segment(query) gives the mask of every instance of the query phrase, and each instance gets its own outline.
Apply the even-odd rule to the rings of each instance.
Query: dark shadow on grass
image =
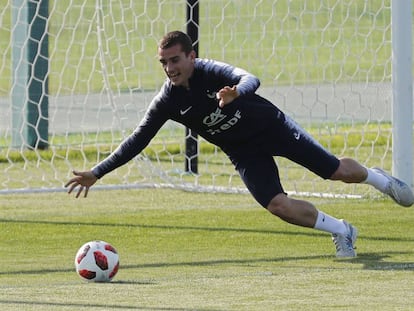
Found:
[[[113,280],[109,283],[112,284],[118,284],[135,285],[155,285],[159,283],[152,281],[145,281],[127,280]]]
[[[364,269],[368,270],[389,271],[414,271],[414,262],[401,262],[385,261],[393,256],[390,255],[412,255],[412,252],[390,252],[388,253],[361,253],[355,258],[348,259],[349,262],[357,264],[362,264]]]
[[[301,230],[296,232],[292,231],[285,231],[258,229],[242,228],[220,227],[187,226],[177,225],[151,225],[135,223],[128,224],[122,223],[108,223],[86,222],[49,221],[33,220],[22,220],[6,219],[0,218],[0,223],[36,224],[57,225],[80,226],[116,227],[138,228],[149,229],[179,230],[217,232],[232,232],[251,233],[283,235],[304,236],[326,237],[328,233],[317,231],[313,231],[309,230],[309,232]],[[379,237],[359,236],[359,239],[378,241],[412,242],[414,242],[414,237],[397,238],[387,237]]]
[[[293,257],[289,258],[285,257],[275,258],[242,259],[222,259],[218,260],[196,261],[192,261],[169,263],[163,262],[155,263],[151,263],[132,265],[120,265],[120,269],[124,270],[129,269],[136,269],[159,268],[179,267],[186,266],[200,267],[205,266],[210,266],[226,264],[250,264],[268,262],[284,262],[294,260],[307,260],[327,258],[324,256],[305,256],[303,257]],[[54,273],[60,273],[73,272],[74,268],[67,269],[63,268],[64,269],[39,269],[14,271],[0,272],[0,275],[10,275],[19,274],[23,275],[30,274],[38,274],[42,275]],[[122,280],[117,282],[122,283]]]
[[[363,269],[370,270],[391,270],[414,271],[414,262],[391,262],[383,261],[384,259],[389,258],[393,255],[412,255],[414,252],[390,252],[386,254],[380,253],[365,253],[360,254],[355,258],[336,259],[333,255],[325,256],[326,255],[310,256],[280,257],[276,257],[249,259],[223,259],[200,261],[189,261],[170,263],[164,262],[129,265],[121,265],[120,269],[124,270],[131,269],[165,268],[174,267],[182,267],[186,266],[193,267],[198,267],[220,265],[249,265],[261,263],[268,263],[289,262],[328,259],[333,258],[334,261],[343,262],[347,262],[355,264],[363,264]],[[50,269],[28,270],[16,271],[0,272],[0,275],[23,274],[21,275],[32,274],[41,274],[41,275],[54,273],[73,272],[73,268],[69,269]],[[139,281],[117,280],[110,283],[147,285],[156,284],[149,281]],[[329,268],[332,269],[331,265]]]
[[[182,311],[189,310],[212,311],[223,311],[218,309],[202,308],[198,308],[194,309],[193,307],[189,308],[161,307],[153,307],[135,306],[131,306],[103,304],[93,304],[71,303],[64,303],[44,301],[15,300],[0,300],[0,305],[12,304],[21,306],[22,310],[24,310],[24,306],[38,306],[39,308],[44,307],[69,307],[81,310],[84,308],[96,308],[108,310],[114,310],[118,309],[123,310],[146,310],[150,311],[154,310],[165,311]]]
[[[129,265],[123,266],[123,269],[133,269],[156,268],[179,266],[207,266],[214,265],[231,264],[235,265],[240,264],[271,263],[307,260],[313,260],[328,259],[333,256],[298,256],[294,257],[263,258],[244,260],[231,259],[191,262],[167,263],[158,263],[138,265]],[[333,261],[344,262],[348,262],[358,264],[363,264],[363,269],[370,270],[393,270],[414,271],[414,262],[388,262],[383,259],[389,258],[393,255],[412,255],[414,252],[391,252],[386,254],[368,253],[358,255],[356,258],[344,259],[337,259],[333,257]],[[331,265],[329,269],[332,269]]]
[[[325,236],[327,235],[319,232],[312,232],[307,233],[303,232],[294,232],[284,231],[270,230],[256,229],[242,228],[220,227],[187,226],[177,225],[153,225],[134,223],[129,224],[121,223],[108,223],[86,222],[78,222],[56,221],[27,220],[0,219],[0,223],[14,223],[23,224],[56,225],[81,226],[113,227],[125,227],[130,228],[153,229],[178,230],[217,232],[235,232],[250,233],[273,234],[302,235],[311,236],[309,235],[321,236]]]

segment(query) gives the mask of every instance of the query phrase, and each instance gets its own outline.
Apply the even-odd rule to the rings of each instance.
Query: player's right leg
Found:
[[[290,198],[285,194],[281,185],[276,164],[272,156],[251,154],[247,157],[237,158],[232,157],[232,161],[235,165],[242,179],[255,199],[272,214],[289,223],[300,226],[312,228],[331,233],[337,250],[337,257],[355,257],[354,245],[356,238],[356,229],[347,225],[347,223],[319,211],[315,208],[313,204],[307,201]],[[350,228],[354,229],[352,232]]]
[[[270,212],[283,220],[292,224],[316,229],[331,233],[333,241],[335,245],[337,257],[356,257],[355,244],[357,237],[357,229],[346,221],[335,218],[327,214],[317,210],[310,202],[290,198],[283,194],[277,194],[270,202],[267,208]]]

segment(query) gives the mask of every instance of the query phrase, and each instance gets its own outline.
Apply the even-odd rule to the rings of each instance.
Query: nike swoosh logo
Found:
[[[180,110],[180,114],[183,115],[187,113],[191,108],[192,110],[192,106],[190,106],[184,110]]]
[[[301,136],[299,132],[298,134],[297,132],[292,135],[294,136],[296,140],[299,140]]]

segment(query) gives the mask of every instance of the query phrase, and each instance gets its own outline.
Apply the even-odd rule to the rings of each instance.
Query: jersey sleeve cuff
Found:
[[[93,175],[94,175],[99,179],[103,177],[104,175],[101,171],[100,173],[99,167],[95,166],[97,167],[93,167],[91,171]]]

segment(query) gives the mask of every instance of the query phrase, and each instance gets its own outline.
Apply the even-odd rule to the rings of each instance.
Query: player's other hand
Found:
[[[76,195],[76,199],[80,196],[83,191],[84,193],[84,197],[87,197],[89,189],[92,185],[96,183],[97,179],[97,177],[91,172],[93,171],[82,171],[82,172],[74,170],[73,173],[76,176],[71,179],[65,184],[65,187],[69,187],[68,190],[68,194],[72,193],[72,191],[79,187],[77,192]]]
[[[218,91],[218,92],[216,96],[219,101],[219,107],[222,108],[226,105],[230,103],[239,96],[238,92],[237,91],[236,86],[231,87],[227,86]]]

